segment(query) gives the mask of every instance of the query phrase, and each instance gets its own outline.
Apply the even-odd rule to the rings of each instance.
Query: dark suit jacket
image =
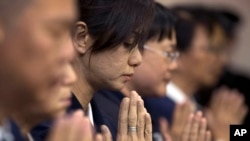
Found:
[[[35,141],[45,141],[46,138],[53,123],[52,119],[51,121],[47,121],[40,124],[33,129],[31,133]],[[96,104],[95,100],[92,100],[91,103],[93,115],[94,120],[95,128],[99,133],[100,131],[100,126],[104,124],[103,116],[102,115],[100,111],[98,106]],[[83,108],[80,104],[78,100],[77,100],[75,96],[73,96],[72,99],[72,105],[68,108],[67,112],[70,113],[73,111],[80,109],[84,109]]]
[[[170,124],[171,124],[172,120],[172,116],[174,109],[175,105],[174,101],[173,101],[167,97],[163,97],[165,98],[144,98],[145,106],[148,111],[151,115],[152,120],[153,124],[153,130],[158,132],[159,130],[159,118],[161,118],[162,117],[167,119]]]
[[[97,107],[99,107],[99,109],[102,115],[104,123],[105,124],[109,127],[110,130],[112,135],[113,141],[117,140],[116,139],[118,128],[118,119],[120,104],[123,98],[124,98],[123,94],[119,92],[102,90],[103,91],[100,91],[95,94],[93,99],[96,103]]]
[[[26,141],[26,140],[21,133],[21,130],[20,129],[14,121],[10,120],[10,124],[11,132],[14,138],[14,141]]]

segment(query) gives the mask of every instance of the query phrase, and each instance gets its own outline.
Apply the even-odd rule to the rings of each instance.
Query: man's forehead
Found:
[[[74,12],[73,10],[75,10],[75,5],[74,0],[33,0],[33,1],[32,5],[27,9],[31,10],[29,11],[40,12],[39,14],[47,14],[59,12],[63,13],[67,13]],[[39,16],[38,14],[37,16]]]
[[[36,11],[37,16],[39,16],[43,17],[47,19],[50,19],[56,22],[62,22],[66,20],[71,20],[75,21],[76,19],[76,9],[74,0],[34,0],[36,1],[34,6],[30,12],[35,11]]]
[[[35,0],[35,3],[39,6],[41,6],[49,8],[62,8],[75,6],[76,3],[75,0]]]
[[[18,16],[21,12],[22,14],[22,11],[30,5],[32,0],[0,0],[0,16],[1,20],[7,20],[11,18],[16,18],[16,16]]]

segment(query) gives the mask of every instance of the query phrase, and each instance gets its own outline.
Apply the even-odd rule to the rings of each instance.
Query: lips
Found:
[[[130,73],[122,75],[126,80],[131,80],[131,79],[134,74],[133,73]]]
[[[71,93],[67,91],[68,92],[63,94],[65,95],[59,100],[65,104],[63,105],[70,106],[71,104],[72,94]],[[62,93],[61,92],[61,94],[62,94]]]
[[[67,97],[69,98],[64,98],[60,100],[64,103],[64,105],[68,107],[69,106],[71,105],[71,97]]]

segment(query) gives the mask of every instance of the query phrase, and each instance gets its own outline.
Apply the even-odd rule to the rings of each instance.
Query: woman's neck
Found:
[[[73,65],[75,71],[78,77],[78,78],[77,82],[75,82],[72,88],[72,91],[83,108],[84,108],[85,112],[86,112],[88,105],[93,97],[94,94],[96,90],[96,88],[92,87],[92,86],[87,79],[84,73],[85,72],[87,72],[88,71],[83,69],[85,68],[81,67],[81,61],[76,59]]]

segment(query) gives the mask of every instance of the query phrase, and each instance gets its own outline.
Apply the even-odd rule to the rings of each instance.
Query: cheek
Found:
[[[138,83],[143,83],[141,84],[147,85],[149,86],[154,85],[154,86],[159,84],[162,80],[164,76],[163,74],[164,74],[162,70],[162,66],[159,66],[154,64],[154,65],[149,62],[143,62],[141,65],[136,68],[135,69],[135,76],[138,81]]]
[[[104,56],[96,58],[92,58],[91,61],[91,68],[95,69],[96,72],[97,70],[100,74],[105,75],[121,75],[122,72],[123,74],[125,70],[126,71],[127,64],[127,60],[121,57],[116,57],[114,56],[106,57],[110,55],[105,55],[107,56]]]

